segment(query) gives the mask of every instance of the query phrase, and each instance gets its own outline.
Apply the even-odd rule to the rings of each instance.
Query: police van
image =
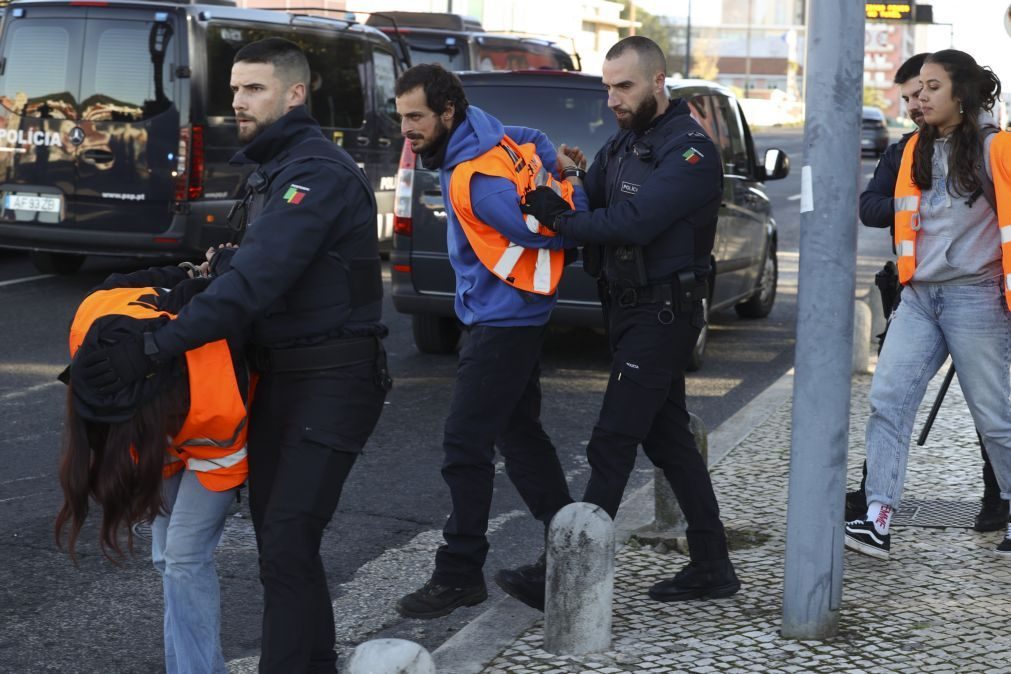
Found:
[[[29,249],[36,267],[47,273],[74,273],[88,254],[175,258],[195,254],[231,238],[227,215],[248,171],[228,164],[240,145],[231,104],[230,71],[235,52],[249,42],[274,35],[293,40],[305,50],[312,71],[307,105],[327,136],[347,150],[372,180],[379,205],[378,231],[382,240],[392,237],[393,194],[400,151],[400,137],[393,92],[399,66],[392,43],[382,32],[352,21],[266,10],[241,9],[229,4],[192,4],[127,0],[15,0],[4,9],[0,39],[0,247]]]

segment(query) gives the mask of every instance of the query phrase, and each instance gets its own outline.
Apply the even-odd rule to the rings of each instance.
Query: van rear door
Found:
[[[179,63],[174,16],[165,12],[107,7],[29,6],[9,11],[4,35],[0,73],[0,186],[4,198],[0,221],[40,227],[72,229],[77,240],[82,232],[157,234],[167,229],[171,223],[181,119],[173,102],[176,84],[170,72]]]

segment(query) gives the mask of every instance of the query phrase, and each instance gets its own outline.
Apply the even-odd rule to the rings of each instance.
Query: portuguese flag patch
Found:
[[[310,189],[296,184],[291,184],[285,193],[282,198],[287,203],[297,205],[301,202]]]
[[[691,147],[682,154],[684,160],[693,165],[697,163],[704,155],[693,147]]]

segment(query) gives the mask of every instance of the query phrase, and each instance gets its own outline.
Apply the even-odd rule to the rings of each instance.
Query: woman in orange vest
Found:
[[[901,496],[914,417],[929,382],[950,354],[963,392],[992,463],[1005,505],[1011,497],[1011,264],[1011,135],[995,128],[990,111],[1000,100],[1001,84],[992,71],[978,65],[968,53],[946,49],[928,56],[920,72],[922,109],[925,125],[905,146],[895,189],[895,238],[900,282],[905,286],[880,356],[870,391],[871,412],[866,430],[868,514],[846,524],[846,547],[885,560],[890,550],[889,526]],[[1011,557],[1011,525],[995,553]]]
[[[65,500],[54,524],[58,544],[68,528],[68,549],[72,557],[92,500],[102,507],[99,547],[112,560],[123,557],[122,534],[132,552],[134,524],[151,523],[152,559],[163,579],[165,664],[167,672],[226,672],[220,644],[220,602],[214,552],[223,531],[225,518],[247,473],[246,438],[249,383],[240,345],[221,340],[187,352],[184,357],[157,363],[144,380],[114,394],[88,385],[78,362],[82,354],[152,330],[153,325],[170,321],[187,300],[208,285],[205,278],[188,279],[191,273],[173,266],[111,277],[82,301],[70,328],[71,365],[61,378],[69,387],[61,466],[58,472]]]

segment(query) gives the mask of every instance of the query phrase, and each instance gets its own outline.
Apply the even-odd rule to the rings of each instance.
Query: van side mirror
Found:
[[[765,154],[762,169],[764,180],[776,180],[784,178],[789,174],[790,166],[789,156],[783,151],[777,148],[767,149]]]

